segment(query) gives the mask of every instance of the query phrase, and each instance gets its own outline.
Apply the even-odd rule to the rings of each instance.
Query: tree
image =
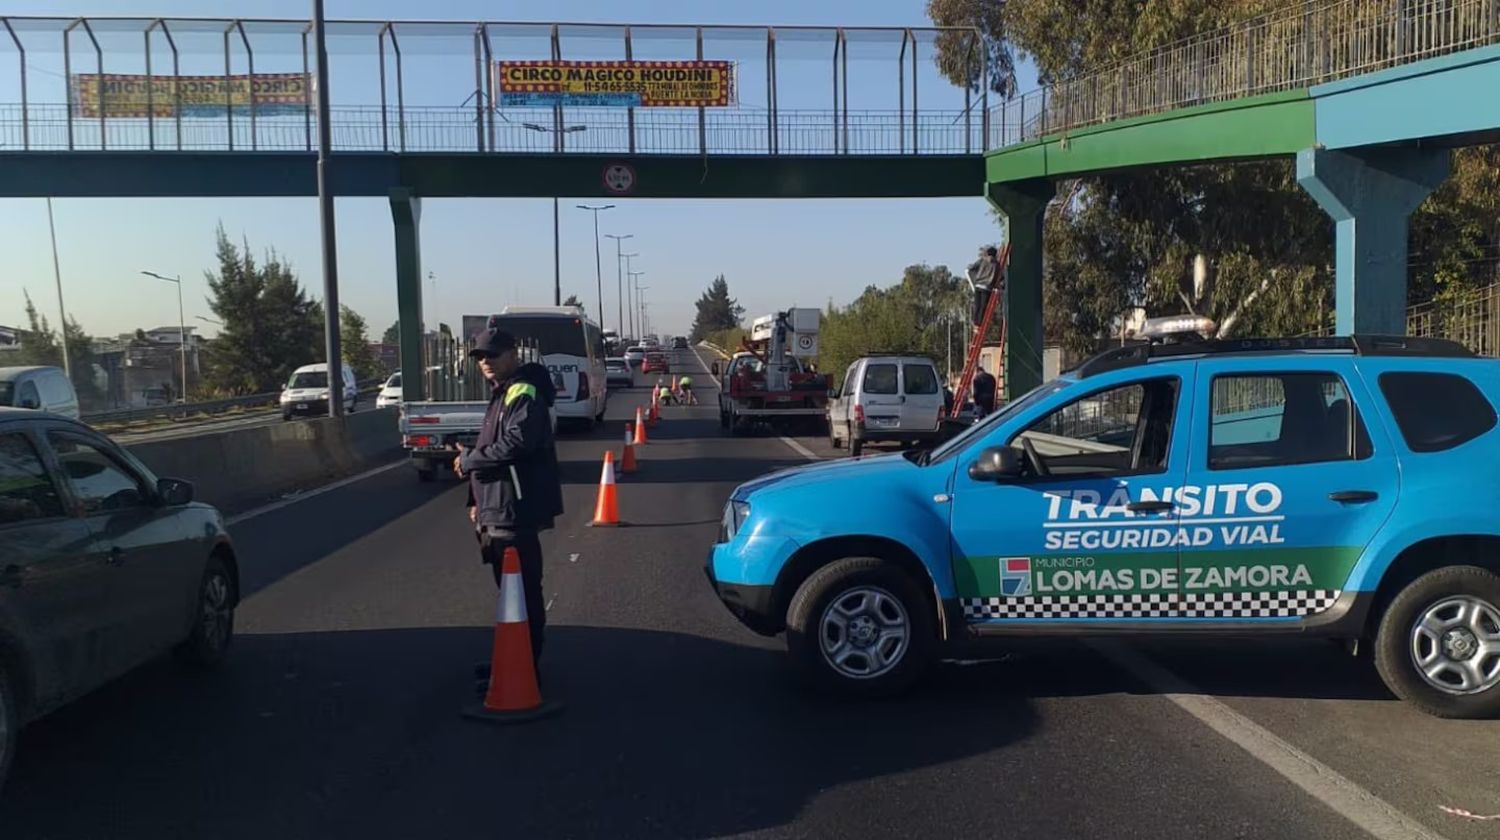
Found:
[[[88,408],[100,405],[104,396],[96,378],[100,374],[93,348],[93,339],[74,318],[68,318],[64,325],[68,349],[68,368],[81,404]],[[59,337],[47,318],[39,312],[27,291],[23,289],[28,329],[20,338],[20,346],[14,359],[17,365],[43,365],[63,367],[63,356]]]
[[[586,312],[586,307],[576,294],[570,294],[567,299],[563,301],[563,306],[572,306],[577,307]]]
[[[400,337],[399,334],[399,320],[386,329],[382,337],[382,344],[391,345],[399,344]]]
[[[362,381],[377,378],[382,372],[369,340],[366,320],[347,305],[340,304],[340,328],[341,346],[344,359],[352,368],[357,379]]]
[[[689,338],[694,342],[703,340],[710,333],[739,327],[744,310],[730,295],[725,275],[719,274],[696,303],[696,315]]]
[[[819,369],[839,373],[856,359],[871,352],[890,352],[930,356],[941,368],[952,358],[955,369],[960,367],[970,331],[968,286],[943,266],[932,267],[924,264],[906,267],[900,282],[885,289],[871,286],[846,307],[829,306],[821,320]]]
[[[296,367],[324,358],[323,307],[307,297],[290,266],[271,250],[262,266],[250,255],[248,243],[237,249],[220,226],[217,232],[218,271],[205,274],[211,293],[208,305],[224,325],[217,339],[209,347],[209,381],[215,388],[232,393],[261,393],[276,390]]]

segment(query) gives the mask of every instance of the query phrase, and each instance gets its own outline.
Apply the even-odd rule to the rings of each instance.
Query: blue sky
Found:
[[[932,200],[700,201],[624,200],[600,216],[600,233],[634,234],[625,251],[635,251],[654,325],[663,333],[685,332],[693,317],[693,302],[715,275],[723,273],[750,316],[788,306],[845,302],[868,285],[894,283],[907,264],[924,262],[958,267],[971,259],[977,245],[999,237],[984,200],[977,198]],[[314,199],[70,199],[54,201],[60,262],[68,312],[96,335],[174,323],[177,311],[173,285],[140,276],[141,269],[183,276],[188,321],[212,333],[213,327],[194,317],[209,314],[203,272],[214,265],[213,232],[218,223],[258,253],[273,247],[292,262],[305,286],[321,297],[317,209]],[[551,200],[449,199],[424,202],[422,226],[424,270],[436,276],[426,287],[428,323],[497,309],[507,303],[550,303],[553,271]],[[458,0],[420,4],[382,0],[327,0],[330,18],[564,21],[630,23],[917,26],[927,25],[923,0],[704,2],[666,0],[629,4],[567,0],[525,6]],[[341,299],[366,316],[376,336],[395,318],[393,243],[388,206],[384,199],[340,199],[337,203]],[[0,252],[7,256],[7,280],[0,290],[0,324],[23,324],[23,287],[55,322],[57,310],[44,200],[0,199]],[[207,2],[203,0],[89,0],[77,3],[7,0],[6,14],[306,18],[309,1]],[[405,86],[408,105],[457,105],[448,83],[465,73],[472,89],[472,64],[466,55],[444,55],[448,48],[409,39]],[[564,195],[561,228],[563,289],[595,308],[592,218]],[[822,45],[785,46],[780,74],[780,108],[825,107],[830,76]],[[332,62],[334,104],[379,104],[374,46],[335,44]],[[894,109],[895,61],[884,61],[885,45],[865,47],[851,55],[850,108]],[[31,102],[62,102],[61,51],[49,45],[31,55]],[[923,107],[962,107],[962,100],[923,58],[919,63]],[[257,73],[300,69],[300,55],[257,45]],[[616,323],[614,242],[603,240],[606,327]],[[0,101],[17,102],[14,52],[0,44]],[[135,72],[122,35],[106,40],[106,72]],[[185,61],[183,73],[222,72],[222,58],[206,46]],[[710,44],[705,56],[747,60],[763,44]],[[567,57],[616,58],[613,44],[583,43]],[[749,72],[741,76],[741,103],[752,108],[765,100]],[[515,57],[525,58],[535,43],[515,41]],[[637,57],[652,57],[650,44],[637,46]],[[682,44],[663,44],[663,56]]]

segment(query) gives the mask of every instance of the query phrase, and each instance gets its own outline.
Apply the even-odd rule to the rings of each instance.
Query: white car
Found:
[[[859,456],[867,442],[895,442],[907,445],[936,442],[941,434],[944,399],[936,366],[928,358],[917,356],[874,356],[857,359],[847,370],[843,385],[828,405],[829,442],[831,447],[840,448],[847,442],[852,455]]]
[[[330,396],[328,366],[322,362],[297,368],[283,389],[279,399],[283,420],[289,420],[296,416],[315,416],[327,413]],[[350,366],[344,363],[342,370],[344,410],[352,413],[356,407],[358,392],[355,376]]]
[[[639,366],[644,361],[646,353],[645,348],[641,346],[630,346],[625,350],[624,357],[628,364],[635,366]]]
[[[401,373],[397,371],[391,375],[381,388],[376,397],[376,409],[383,409],[389,407],[398,407],[402,399],[402,393]]]

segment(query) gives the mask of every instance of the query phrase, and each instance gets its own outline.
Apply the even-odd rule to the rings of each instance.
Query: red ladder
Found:
[[[961,377],[954,395],[953,404],[949,415],[951,419],[957,419],[961,414],[963,404],[968,395],[977,371],[985,339],[988,334],[1004,291],[1007,280],[1010,245],[1006,243],[997,258],[997,277],[992,281],[990,294],[978,328],[973,335]],[[1000,344],[1003,349],[1006,339],[1006,322],[1002,316],[1000,324]],[[1003,373],[997,370],[997,397],[1001,390]]]

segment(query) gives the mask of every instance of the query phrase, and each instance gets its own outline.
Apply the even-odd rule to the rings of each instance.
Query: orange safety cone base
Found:
[[[463,717],[472,720],[497,724],[505,724],[522,723],[547,717],[560,713],[565,707],[558,701],[544,701],[533,708],[515,711],[492,711],[479,702],[465,707],[460,711]]]
[[[625,473],[634,473],[637,469],[637,465],[634,453],[634,446],[633,443],[624,448],[623,457],[620,466],[620,472]]]

